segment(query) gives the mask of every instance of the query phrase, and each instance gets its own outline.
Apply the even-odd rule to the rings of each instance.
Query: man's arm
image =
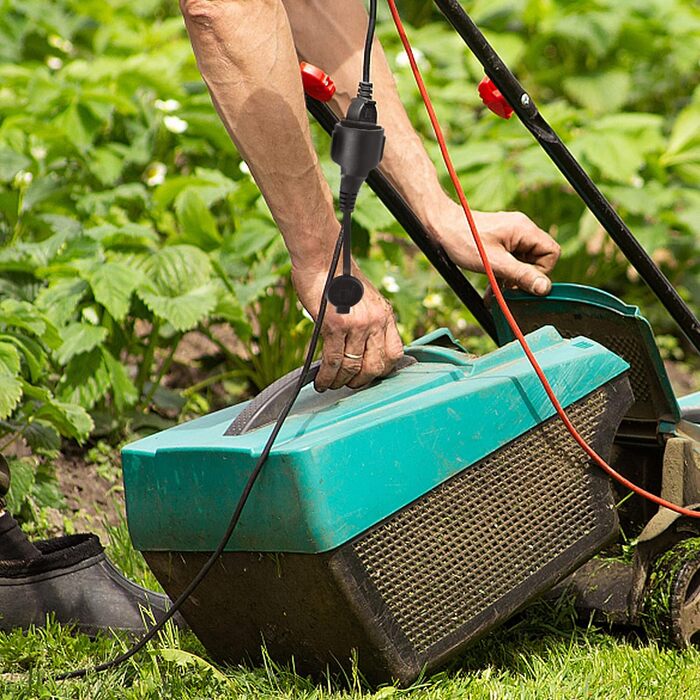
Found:
[[[287,15],[280,0],[181,0],[181,7],[200,70],[218,113],[261,190],[280,229],[291,257],[293,280],[302,305],[315,317],[320,304],[323,285],[339,230],[331,193],[322,175],[310,136],[298,63]],[[323,328],[323,362],[316,381],[317,387],[361,386],[389,372],[404,352],[390,305],[364,277],[365,295],[349,315],[339,315],[329,306]]]
[[[219,115],[262,192],[284,237],[293,265],[298,268],[318,262],[321,267],[330,258],[338,226],[334,212],[332,195],[322,173],[311,141],[298,66],[286,13],[279,0],[182,0],[181,5],[200,71]]]
[[[454,261],[464,268],[477,271],[483,270],[462,209],[448,197],[440,185],[435,168],[411,124],[399,97],[394,79],[380,44],[375,40],[372,56],[372,76],[380,123],[386,130],[386,144],[381,170],[392,182]],[[367,24],[367,15],[362,0],[283,0],[289,17],[298,54],[302,59],[320,67],[331,75],[337,88],[332,105],[337,114],[344,114],[356,92],[362,64],[362,52]],[[475,219],[497,276],[528,291],[540,294],[549,292],[550,282],[547,276],[558,259],[559,248],[555,241],[521,213],[489,213],[475,212]]]

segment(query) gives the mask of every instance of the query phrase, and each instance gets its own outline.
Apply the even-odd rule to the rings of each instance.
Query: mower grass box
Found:
[[[415,342],[406,352],[418,361],[365,390],[316,393],[310,384],[302,391],[273,448],[224,555],[181,610],[190,625],[215,659],[259,662],[263,643],[273,660],[294,660],[297,670],[316,674],[350,665],[356,652],[360,670],[369,680],[411,682],[423,669],[432,670],[583,563],[618,533],[611,484],[590,463],[563,427],[518,345],[510,344],[477,360],[452,345],[444,331]],[[272,427],[248,420],[268,397],[263,396],[138,441],[122,451],[128,519],[131,537],[172,599],[182,591],[215,548]],[[609,452],[617,426],[632,400],[624,360],[587,338],[564,339],[551,327],[529,334],[528,340],[561,401],[586,439],[604,456]]]

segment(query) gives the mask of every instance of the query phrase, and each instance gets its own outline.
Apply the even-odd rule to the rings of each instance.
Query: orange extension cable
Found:
[[[700,512],[676,505],[634,484],[611,467],[586,441],[578,432],[561,405],[509,308],[499,286],[474,221],[470,207],[451,160],[442,131],[403,26],[394,0],[387,0],[398,33],[409,60],[412,71],[436,136],[444,162],[467,219],[468,224],[495,298],[514,335],[517,339],[540,381],[559,417],[571,435],[578,444],[597,465],[611,477],[630,490],[656,504],[689,517],[700,518]]]

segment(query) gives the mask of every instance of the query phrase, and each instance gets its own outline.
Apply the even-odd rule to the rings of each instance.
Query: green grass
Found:
[[[613,636],[591,626],[585,628],[574,624],[570,609],[565,604],[537,604],[517,620],[476,644],[448,669],[405,690],[389,687],[369,689],[357,674],[351,677],[334,676],[315,681],[296,675],[291,668],[269,662],[260,668],[215,667],[193,634],[169,628],[139,656],[114,671],[76,681],[56,682],[51,675],[84,666],[91,666],[115,656],[126,648],[127,640],[106,636],[93,640],[50,622],[45,628],[0,635],[0,700],[47,698],[101,699],[116,698],[131,700],[146,698],[287,698],[296,700],[330,698],[414,698],[424,700],[447,700],[451,698],[507,699],[512,698],[572,699],[577,698],[698,698],[700,683],[700,650],[680,651],[662,648],[637,636]],[[131,549],[124,525],[110,530],[109,554],[121,568],[143,584],[154,585],[141,557]]]

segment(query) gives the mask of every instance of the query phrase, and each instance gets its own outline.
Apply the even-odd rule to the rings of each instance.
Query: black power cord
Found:
[[[372,98],[372,85],[370,81],[371,50],[376,24],[377,0],[370,0],[369,23],[364,47],[363,80],[358,87],[358,96],[353,101],[348,111],[348,117],[337,124],[338,135],[334,135],[332,153],[334,160],[341,165],[340,209],[343,213],[341,230],[336,243],[322,294],[319,310],[303,367],[293,393],[275,423],[272,431],[248,479],[225,532],[216,548],[194,578],[173,603],[163,618],[128,650],[111,660],[91,668],[82,668],[54,676],[55,681],[81,678],[92,672],[102,672],[115,667],[131,658],[146,646],[174,616],[207,575],[223,553],[237,525],[244,507],[276,439],[304,384],[316,351],[329,300],[340,313],[349,313],[350,307],[359,302],[363,294],[363,285],[351,273],[351,216],[359,189],[369,173],[380,162],[384,145],[384,130],[376,124],[376,106]],[[342,249],[343,253],[343,275],[335,276]]]
[[[352,100],[345,117],[336,124],[332,134],[331,157],[341,168],[341,180],[338,205],[343,213],[344,249],[342,274],[334,279],[329,290],[329,300],[339,314],[347,314],[362,298],[364,292],[363,283],[351,273],[351,215],[354,210],[358,192],[371,171],[375,169],[381,161],[385,142],[384,129],[378,125],[376,103],[372,98],[373,86],[371,82],[371,53],[376,24],[377,0],[370,0],[370,9],[367,33],[365,40],[363,66],[363,78],[358,87],[357,96]]]
[[[371,70],[370,70],[372,46],[375,32],[377,13],[377,0],[370,0],[370,8],[368,25],[364,48],[363,73],[363,82],[367,83],[371,83]]]
[[[140,651],[163,629],[166,624],[178,611],[207,575],[224,551],[233,533],[253,487],[269,455],[273,445],[292,407],[305,383],[305,379],[313,361],[327,307],[327,292],[339,261],[343,240],[342,228],[336,243],[324,288],[318,313],[303,368],[293,393],[279,416],[254,468],[249,477],[225,532],[216,548],[194,578],[173,603],[163,618],[128,650],[111,660],[91,668],[83,668],[55,676],[54,680],[63,680],[81,678],[92,672],[99,672],[111,669],[128,660]]]

